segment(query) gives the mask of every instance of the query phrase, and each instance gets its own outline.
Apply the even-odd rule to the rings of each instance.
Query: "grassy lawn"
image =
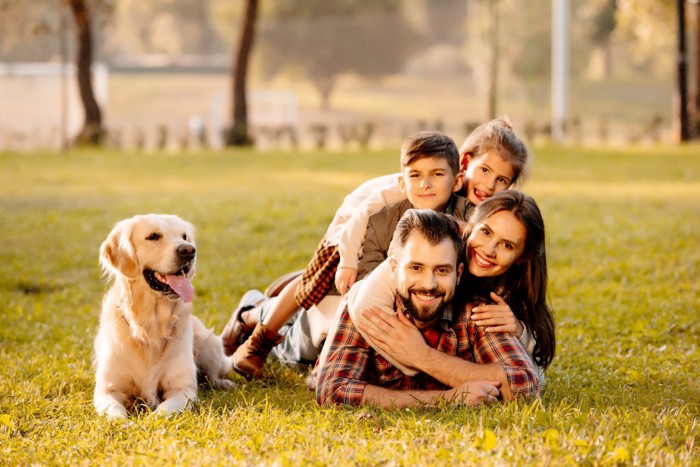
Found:
[[[137,415],[128,422],[108,422],[96,415],[93,407],[92,340],[97,330],[100,301],[105,288],[97,264],[97,249],[115,222],[136,213],[173,212],[193,222],[198,230],[198,275],[194,283],[196,314],[219,332],[247,288],[264,288],[274,277],[305,265],[344,195],[367,178],[397,170],[399,151],[315,153],[245,151],[185,154],[96,152],[0,154],[0,295],[0,465],[55,464],[277,464],[469,464],[700,465],[700,213],[700,146],[603,150],[537,147],[532,175],[523,188],[539,201],[547,226],[551,301],[557,322],[558,349],[541,401],[479,408],[455,408],[391,411],[319,407],[303,383],[305,371],[269,364],[265,380],[248,383],[234,376],[239,387],[227,392],[202,388],[196,410],[168,419]]]

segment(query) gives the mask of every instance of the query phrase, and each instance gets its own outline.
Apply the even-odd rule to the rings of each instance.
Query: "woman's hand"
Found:
[[[510,307],[500,296],[491,291],[491,297],[496,304],[489,304],[479,305],[473,308],[471,319],[479,326],[486,326],[485,332],[507,332],[513,334],[519,338],[522,334],[524,327],[521,321],[516,318]]]
[[[361,311],[361,318],[357,324],[358,328],[372,340],[374,346],[385,353],[404,366],[415,369],[419,359],[424,358],[426,352],[429,352],[430,348],[426,343],[419,329],[406,317],[402,313],[388,314],[375,307]]]
[[[335,280],[335,285],[337,289],[341,294],[341,295],[345,295],[355,282],[357,277],[358,272],[358,268],[346,267],[339,267],[336,273]]]

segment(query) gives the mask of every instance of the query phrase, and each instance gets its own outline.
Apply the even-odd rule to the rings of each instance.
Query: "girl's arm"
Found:
[[[363,202],[358,206],[342,228],[338,246],[340,258],[335,284],[339,292],[344,295],[353,285],[357,277],[358,265],[362,244],[366,234],[370,217],[384,207],[406,199],[405,195],[400,189],[397,177],[389,184],[375,191],[365,198]]]

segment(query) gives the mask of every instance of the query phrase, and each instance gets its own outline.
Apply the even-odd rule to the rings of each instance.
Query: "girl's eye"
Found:
[[[488,168],[484,167],[481,168],[481,169],[483,173],[488,173]]]
[[[498,182],[503,184],[507,184],[507,180],[504,178],[500,177],[499,179],[498,177]]]
[[[481,228],[480,231],[483,235],[488,235],[489,233],[488,229],[484,228]]]
[[[154,232],[147,237],[146,238],[147,241],[157,241],[161,239],[162,237],[162,235],[158,233]]]

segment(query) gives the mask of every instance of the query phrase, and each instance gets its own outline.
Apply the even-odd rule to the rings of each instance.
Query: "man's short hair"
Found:
[[[450,137],[438,132],[426,132],[417,133],[407,139],[403,144],[401,150],[401,169],[405,168],[415,161],[423,158],[434,157],[444,159],[447,161],[454,175],[458,174],[460,170],[460,157],[458,149],[455,143]]]
[[[453,217],[430,209],[408,209],[398,223],[392,241],[392,245],[400,249],[404,247],[411,233],[415,231],[419,233],[428,240],[429,244],[435,246],[447,239],[453,243],[455,250],[458,264],[460,263],[464,252],[464,242],[460,230],[459,225]]]

